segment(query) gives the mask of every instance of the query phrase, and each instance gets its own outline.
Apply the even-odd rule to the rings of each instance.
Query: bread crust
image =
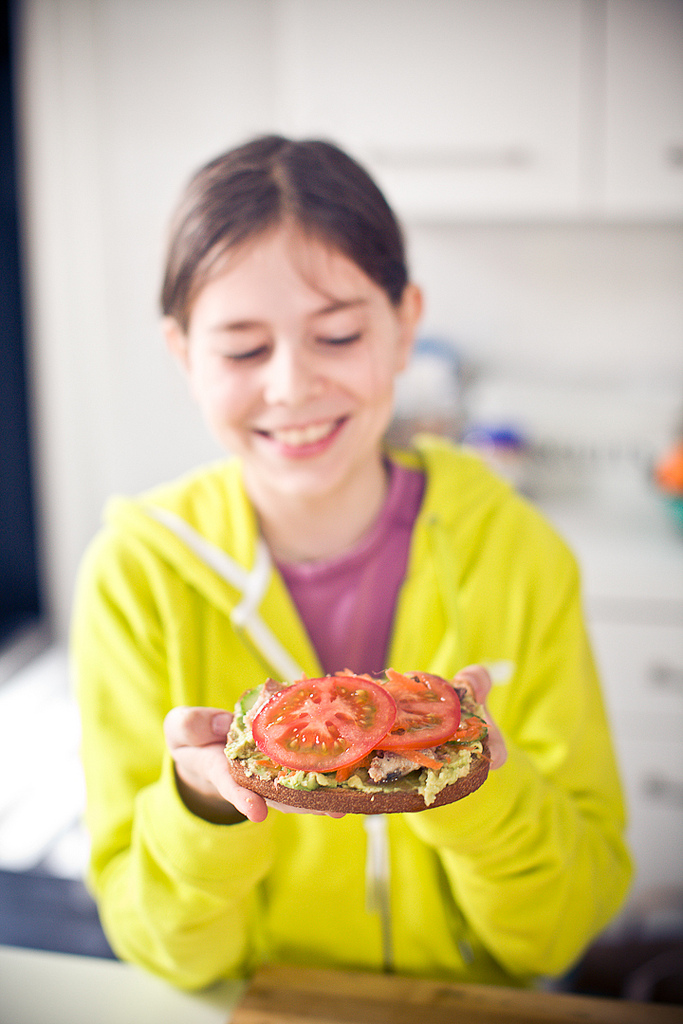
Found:
[[[416,790],[387,790],[383,792],[371,792],[344,787],[303,790],[293,789],[269,779],[247,774],[244,769],[244,762],[237,759],[228,759],[228,767],[234,779],[239,785],[275,802],[305,809],[336,813],[375,814],[396,813],[410,813],[444,805],[460,800],[474,792],[483,784],[488,775],[490,759],[488,744],[483,742],[483,753],[474,757],[467,774],[439,792],[431,804],[426,805],[423,796]]]

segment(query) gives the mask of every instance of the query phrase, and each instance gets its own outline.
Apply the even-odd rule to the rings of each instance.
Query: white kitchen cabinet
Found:
[[[283,129],[297,136],[332,136],[372,169],[403,217],[500,218],[573,214],[579,209],[579,144],[581,101],[581,0],[425,0],[375,0],[280,0],[277,6],[279,87],[278,110]]]
[[[606,465],[580,496],[543,499],[541,507],[567,540],[578,559],[581,570],[586,614],[623,781],[628,813],[628,840],[634,858],[635,874],[625,914],[642,921],[650,908],[671,899],[671,890],[677,890],[678,906],[683,892],[683,535],[666,515],[663,506],[644,476]]]
[[[274,8],[278,122],[283,130],[296,136],[332,136],[371,168],[404,220],[532,220],[593,218],[656,219],[683,217],[683,2],[676,0],[411,0],[277,0]]]
[[[679,0],[607,0],[605,35],[604,182],[604,211],[617,217],[635,212],[644,217],[683,216],[683,3]]]

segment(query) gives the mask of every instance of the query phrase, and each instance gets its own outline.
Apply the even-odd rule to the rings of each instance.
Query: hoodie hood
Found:
[[[244,491],[238,461],[231,460],[201,470],[174,483],[148,492],[137,499],[114,498],[108,504],[104,514],[107,525],[136,539],[230,619],[234,627],[256,651],[274,677],[290,682],[305,672],[316,673],[317,662],[278,574],[273,569],[268,549],[258,532],[254,512]],[[298,634],[300,660],[283,645],[261,615],[263,606],[274,603],[281,608],[274,620],[290,619],[287,635]]]
[[[223,613],[260,655],[275,678],[286,680],[321,673],[318,660],[286,588],[259,533],[255,513],[244,488],[240,462],[233,458],[202,469],[133,499],[115,498],[108,503],[104,516],[108,526],[138,540]],[[471,536],[473,520],[478,524],[476,531],[485,543],[486,521],[510,494],[510,486],[485,470],[479,458],[428,435],[417,437],[413,451],[389,453],[392,459],[425,472],[428,484],[414,534],[404,590],[438,593],[440,606],[425,604],[427,634],[433,637],[431,670],[444,675],[457,663],[460,639],[457,587],[458,572],[453,576],[452,545],[446,553],[443,537],[462,531]],[[415,625],[402,627],[400,606],[389,663],[405,666],[409,662]],[[465,548],[461,553],[463,571],[473,551]],[[272,623],[287,640],[286,648],[267,623]],[[439,566],[450,565],[447,580]]]

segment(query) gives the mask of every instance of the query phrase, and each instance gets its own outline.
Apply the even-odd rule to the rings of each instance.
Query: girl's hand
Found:
[[[495,769],[502,767],[507,758],[507,750],[502,734],[490,715],[486,706],[487,698],[492,687],[491,678],[486,668],[481,665],[471,665],[460,670],[454,678],[454,682],[467,687],[473,695],[476,701],[484,707],[486,720],[489,732],[488,739],[491,758],[490,768]]]
[[[201,818],[219,824],[231,824],[247,818],[255,823],[264,820],[268,813],[266,803],[260,796],[239,786],[229,772],[224,750],[228,731],[233,715],[220,709],[203,707],[175,707],[167,715],[163,726],[167,745],[174,762],[178,791],[188,809]]]
[[[325,813],[317,811],[308,811],[269,801],[237,784],[230,773],[224,751],[227,734],[233,715],[220,709],[201,707],[176,707],[167,714],[164,724],[166,743],[174,761],[178,791],[188,809],[198,816],[217,824],[232,824],[247,818],[255,823],[266,819],[269,807],[289,813]],[[333,818],[343,814],[332,814]]]

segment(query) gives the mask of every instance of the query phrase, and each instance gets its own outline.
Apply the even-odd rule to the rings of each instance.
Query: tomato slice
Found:
[[[301,679],[279,691],[259,710],[252,723],[252,733],[257,746],[276,763],[296,770],[315,771],[332,771],[357,761],[374,748],[393,726],[397,712],[396,704],[388,689],[366,678],[346,674],[315,679]]]
[[[397,716],[391,731],[377,745],[378,749],[391,750],[429,748],[448,740],[456,731],[460,723],[460,701],[454,688],[438,677],[425,673],[415,673],[403,674],[388,668],[384,685],[397,704]]]

